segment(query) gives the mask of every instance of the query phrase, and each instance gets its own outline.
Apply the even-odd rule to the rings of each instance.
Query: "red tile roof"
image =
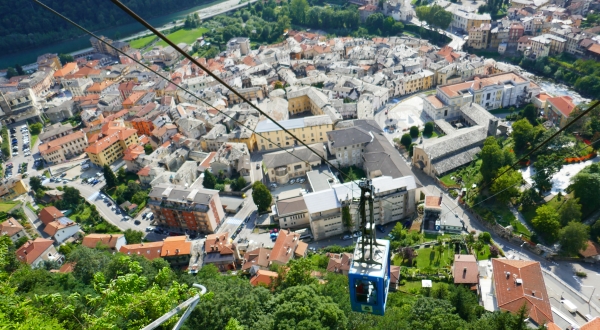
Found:
[[[24,230],[24,227],[15,219],[11,217],[5,221],[0,224],[0,235],[6,234],[6,235],[10,237],[14,235],[23,230]]]
[[[53,241],[51,240],[40,238],[39,237],[32,241],[31,240],[27,242],[16,251],[17,258],[21,261],[23,261],[29,264],[33,263],[36,259],[42,255],[45,251],[53,245]]]
[[[68,227],[78,225],[74,222],[70,222],[66,224],[64,224],[58,221],[53,221],[46,225],[44,229],[44,232],[51,236],[53,236],[60,230]]]
[[[41,154],[47,154],[55,151],[61,149],[64,144],[80,139],[85,137],[85,133],[82,131],[77,131],[70,134],[56,139],[40,145],[38,148]]]
[[[281,230],[273,247],[272,253],[270,259],[278,262],[282,264],[287,264],[290,259],[296,254],[303,257],[305,253],[307,244],[301,241],[300,240],[300,234],[292,232],[288,230]]]
[[[59,218],[64,216],[64,214],[54,206],[49,206],[41,210],[38,216],[41,221],[46,225]]]
[[[186,241],[186,236],[176,236],[172,237],[167,237],[164,242],[161,254],[162,257],[189,255],[191,254],[191,249],[192,245],[190,241]]]
[[[506,310],[515,313],[525,304],[528,310],[529,317],[538,324],[543,324],[553,320],[552,312],[541,269],[539,262],[531,261],[499,259],[492,259],[494,283],[498,307],[502,310]],[[523,284],[517,283],[519,279]]]
[[[473,255],[461,255],[457,254],[454,258],[453,270],[454,282],[456,284],[475,284],[479,282],[479,273],[477,261]]]
[[[257,274],[253,277],[250,280],[250,284],[254,286],[260,285],[264,285],[268,287],[271,286],[273,279],[277,278],[278,277],[278,273],[272,271],[264,270],[258,270]]]
[[[426,196],[425,201],[425,207],[440,207],[442,201],[442,197],[436,196]]]
[[[595,317],[595,318],[580,327],[580,330],[599,330],[600,328],[600,317]]]
[[[82,245],[89,248],[96,248],[98,243],[101,243],[102,245],[106,245],[110,248],[115,249],[118,239],[124,235],[122,234],[90,234],[85,236],[82,242]]]
[[[205,243],[205,253],[213,253],[217,252],[221,254],[233,254],[235,248],[230,241],[228,232],[224,232],[226,233],[212,234],[207,236]]]
[[[136,144],[132,144],[128,146],[128,147],[124,152],[123,160],[127,160],[132,161],[136,159],[141,155],[145,153],[144,149],[145,148],[140,145]]]
[[[600,255],[600,245],[590,240],[587,241],[587,246],[585,250],[580,250],[578,253],[584,257],[591,257],[595,256]]]
[[[326,270],[332,272],[341,273],[345,271],[349,271],[353,257],[353,254],[351,253],[333,254],[329,253],[327,254],[330,258]]]
[[[150,166],[147,166],[143,168],[139,171],[137,173],[138,176],[148,176],[151,170]]]
[[[243,264],[241,270],[248,270],[253,266],[257,266],[265,268],[269,267],[269,257],[271,253],[271,249],[259,248],[254,250],[246,252],[243,258]]]
[[[588,49],[588,51],[589,51],[596,54],[600,55],[600,44],[595,44],[591,45]]]
[[[130,255],[142,255],[148,259],[148,260],[152,260],[161,257],[161,251],[164,243],[162,241],[158,242],[154,242],[137,244],[125,245],[120,248],[120,252]]]
[[[569,96],[560,96],[558,97],[549,98],[548,97],[547,102],[551,103],[556,108],[566,117],[568,117],[575,107],[575,105],[572,101],[572,98]]]

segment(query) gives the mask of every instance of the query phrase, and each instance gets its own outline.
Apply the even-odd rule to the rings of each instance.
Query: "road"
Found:
[[[451,31],[447,30],[442,32],[444,34],[452,39],[452,40],[448,45],[454,49],[455,50],[462,50],[463,44],[464,46],[465,41],[462,37]],[[429,30],[435,31],[436,29],[433,28],[429,26],[422,25],[427,23],[423,23],[417,19],[415,15],[411,21],[411,23]]]

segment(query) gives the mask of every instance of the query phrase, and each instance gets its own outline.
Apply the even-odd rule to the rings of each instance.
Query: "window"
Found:
[[[356,298],[358,302],[364,303],[372,305],[377,305],[377,296],[376,283],[375,281],[361,280],[357,280],[355,283],[355,290]]]

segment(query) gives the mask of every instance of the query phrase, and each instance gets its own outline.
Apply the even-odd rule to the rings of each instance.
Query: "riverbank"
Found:
[[[91,47],[90,41],[90,36],[82,33],[80,37],[60,42],[56,44],[30,49],[22,52],[0,56],[0,68],[5,68],[9,66],[13,66],[18,63],[24,67],[32,63],[36,62],[38,56],[47,53],[74,53]],[[200,16],[206,16],[222,10],[230,8],[238,4],[240,0],[214,0],[201,5],[190,8],[159,17],[148,19],[149,23],[160,30],[182,25],[186,16],[197,11]],[[98,35],[103,35],[113,39],[117,36],[122,36],[121,41],[127,41],[144,35],[150,33],[140,23],[133,23],[92,32]],[[178,23],[173,24],[174,21]]]

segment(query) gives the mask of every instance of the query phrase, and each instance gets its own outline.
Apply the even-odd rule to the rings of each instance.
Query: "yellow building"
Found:
[[[482,25],[470,28],[469,33],[468,46],[474,49],[486,49],[490,40],[490,36],[491,26],[490,24],[482,24]]]
[[[99,166],[109,165],[123,156],[125,151],[129,145],[136,143],[138,142],[137,130],[135,129],[123,127],[113,128],[108,130],[106,134],[101,137],[87,148],[85,150],[91,161],[93,163]]]
[[[304,112],[310,112],[313,116],[328,115],[331,119],[333,124],[343,119],[340,113],[331,105],[327,96],[315,88],[313,87],[304,87],[297,89],[287,89],[288,107],[288,111],[290,115],[298,114]]]
[[[328,115],[321,115],[295,119],[279,121],[278,123],[289,131],[304,143],[309,144],[328,141],[326,132],[333,130],[333,123],[331,119]],[[260,151],[276,149],[280,147],[290,147],[299,145],[300,144],[274,123],[269,120],[258,122],[255,131],[263,136],[256,136],[256,143]]]
[[[248,100],[252,101],[256,100],[259,101],[264,99],[265,97],[263,89],[259,87],[251,87],[247,88],[243,88],[238,90],[241,95]],[[237,95],[233,93],[228,93],[228,99],[231,104],[237,104],[242,102],[242,99],[237,96]]]
[[[433,80],[434,74],[431,70],[422,70],[422,72],[416,73],[405,77],[405,93],[408,94],[432,88],[433,84]]]

